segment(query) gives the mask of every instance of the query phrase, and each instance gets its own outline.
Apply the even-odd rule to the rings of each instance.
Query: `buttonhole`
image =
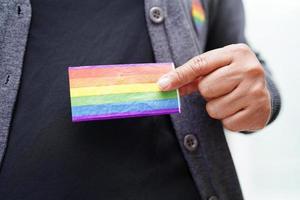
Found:
[[[7,75],[5,83],[5,85],[7,85],[10,79],[10,75]]]
[[[21,5],[17,5],[17,12],[18,16],[21,16],[22,14],[22,10]]]

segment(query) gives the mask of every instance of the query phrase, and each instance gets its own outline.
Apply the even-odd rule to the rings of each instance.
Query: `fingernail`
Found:
[[[167,77],[163,77],[159,79],[158,84],[161,89],[164,90],[168,88],[171,82],[170,78]]]

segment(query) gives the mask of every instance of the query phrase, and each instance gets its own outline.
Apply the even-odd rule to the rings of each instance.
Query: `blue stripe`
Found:
[[[82,106],[78,106],[72,107],[72,116],[74,117],[78,116],[95,115],[100,115],[114,113],[140,112],[153,110],[168,109],[173,109],[178,108],[178,101],[176,97],[175,99],[155,100],[152,101],[132,102],[117,104],[106,104],[98,105]]]

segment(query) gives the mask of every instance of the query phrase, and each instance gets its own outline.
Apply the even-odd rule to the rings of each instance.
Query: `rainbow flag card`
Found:
[[[75,122],[97,120],[104,120],[109,119],[156,115],[176,113],[180,113],[180,103],[178,91],[162,92],[156,82],[160,77],[174,68],[173,63],[151,63],[149,64],[136,64],[114,65],[85,66],[75,67],[69,67],[69,78],[72,114],[72,121]]]

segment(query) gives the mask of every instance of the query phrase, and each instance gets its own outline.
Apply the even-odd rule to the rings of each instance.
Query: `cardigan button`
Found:
[[[191,134],[189,134],[185,136],[184,139],[184,146],[188,151],[192,152],[196,150],[198,146],[198,141],[195,135]]]
[[[209,200],[218,200],[218,197],[214,196],[212,196],[207,199]]]
[[[150,10],[150,18],[152,22],[157,23],[157,24],[162,22],[164,20],[164,16],[163,11],[160,7],[152,7]]]

